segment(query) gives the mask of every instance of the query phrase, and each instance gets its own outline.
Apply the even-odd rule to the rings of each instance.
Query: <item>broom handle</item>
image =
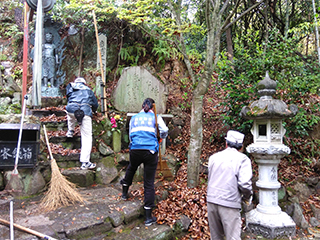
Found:
[[[14,227],[24,231],[28,233],[32,234],[41,238],[51,240],[58,240],[56,239],[51,237],[36,231],[22,226],[14,223],[13,224]],[[0,219],[0,223],[7,225],[10,225],[10,222],[6,220],[2,219]]]
[[[51,160],[53,159],[53,157],[52,152],[50,147],[47,133],[45,125],[43,125],[45,136],[46,141],[47,145]]]
[[[157,133],[157,137],[160,137],[160,135],[158,127],[157,117],[156,106],[154,102],[153,104],[155,119],[156,129]],[[161,150],[161,146],[159,142],[159,151],[160,167],[160,171],[162,171],[162,161]]]
[[[19,134],[17,146],[17,150],[15,158],[15,163],[13,172],[17,172],[18,160],[19,160],[20,150],[22,135],[22,131],[23,127],[24,117],[26,109],[26,102],[28,98],[27,95],[25,95],[23,103],[23,106],[21,120]]]

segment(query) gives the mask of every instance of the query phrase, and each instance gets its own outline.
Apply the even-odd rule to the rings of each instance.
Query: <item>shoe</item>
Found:
[[[74,131],[72,130],[68,130],[67,134],[66,135],[67,138],[72,138],[74,134]]]
[[[156,223],[157,219],[156,217],[152,216],[152,209],[145,209],[146,215],[146,221],[144,222],[145,224],[145,226],[150,226],[154,223]]]
[[[79,167],[83,170],[87,170],[87,169],[91,170],[96,168],[96,164],[95,163],[87,162],[86,163],[82,163],[81,167]]]
[[[123,199],[121,200],[127,200],[128,198],[128,192],[129,186],[127,186],[123,185],[122,188],[123,189],[121,198]]]

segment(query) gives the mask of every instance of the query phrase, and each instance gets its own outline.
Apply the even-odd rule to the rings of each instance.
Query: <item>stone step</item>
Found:
[[[60,168],[67,168],[80,167],[81,164],[79,160],[80,158],[80,153],[74,153],[65,155],[59,154],[52,154],[57,163]],[[101,158],[100,154],[97,152],[92,152],[90,156],[90,161],[92,162],[99,161]]]
[[[68,129],[67,120],[62,120],[64,121],[53,121],[41,122],[41,125],[45,125],[46,126],[46,130],[49,131],[67,131]]]
[[[165,240],[174,239],[179,233],[178,228],[172,228],[166,225],[153,224],[152,226],[147,227],[143,224],[144,218],[144,213],[142,196],[131,197],[126,201],[121,200],[121,186],[119,183],[114,185],[110,185],[102,187],[80,188],[79,192],[85,198],[85,203],[78,203],[74,205],[60,208],[54,211],[47,212],[40,208],[40,196],[31,199],[15,200],[14,205],[14,223],[57,239],[82,239],[99,240],[103,239],[108,240],[115,239],[119,240],[123,239],[146,240],[152,239]],[[26,240],[36,239],[34,235],[15,229],[14,232],[15,239]],[[0,224],[0,239],[10,239],[10,234],[9,227]],[[0,218],[9,221],[9,212],[5,211],[1,211]],[[135,184],[130,187],[130,191],[134,192],[142,187],[142,184]],[[1,203],[8,205],[10,200]],[[8,207],[0,207],[4,210],[8,210]]]
[[[54,115],[58,117],[65,116],[66,116],[66,111],[58,110],[53,110],[37,109],[31,109],[33,110],[28,110],[30,111],[29,114],[33,115],[40,118],[42,117],[46,117],[54,114]]]

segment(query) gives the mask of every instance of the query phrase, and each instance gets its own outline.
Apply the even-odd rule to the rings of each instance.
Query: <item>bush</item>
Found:
[[[297,104],[300,108],[300,113],[289,121],[287,125],[298,136],[307,136],[311,128],[319,122],[319,106],[312,104],[306,104],[312,96],[312,93],[317,93],[320,83],[320,71],[316,56],[304,56],[299,53],[299,40],[294,38],[285,39],[271,30],[267,50],[264,54],[263,45],[257,44],[254,40],[254,35],[249,33],[246,37],[246,47],[241,40],[235,41],[235,54],[233,62],[227,60],[225,53],[222,53],[221,58],[217,66],[221,86],[227,93],[227,99],[223,104],[225,107],[224,122],[234,128],[244,131],[248,131],[250,123],[238,117],[243,106],[248,105],[250,101],[257,100],[257,83],[264,78],[266,71],[268,71],[271,78],[277,82],[277,92],[274,98],[279,98],[288,104]]]

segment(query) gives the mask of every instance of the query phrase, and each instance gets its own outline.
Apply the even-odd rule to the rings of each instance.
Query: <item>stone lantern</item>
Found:
[[[248,106],[243,107],[240,114],[242,118],[254,120],[253,126],[251,131],[253,135],[253,143],[249,145],[246,149],[255,159],[259,168],[259,178],[256,184],[259,189],[259,203],[256,208],[246,214],[246,220],[248,229],[255,234],[260,235],[266,238],[275,238],[285,235],[290,236],[295,234],[296,225],[290,216],[286,213],[282,211],[278,204],[278,190],[280,187],[278,180],[278,166],[281,158],[290,153],[290,148],[283,144],[282,140],[285,133],[285,130],[282,124],[282,119],[294,116],[298,110],[296,105],[288,106],[281,100],[271,98],[276,92],[276,82],[270,79],[267,71],[265,78],[258,83],[258,92],[260,99],[253,102]]]

